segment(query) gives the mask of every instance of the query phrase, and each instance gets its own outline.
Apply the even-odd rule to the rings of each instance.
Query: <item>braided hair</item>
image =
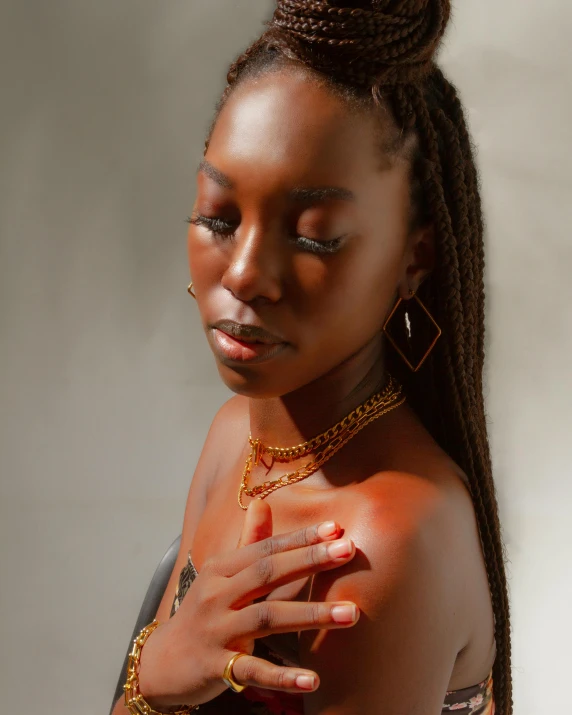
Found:
[[[442,336],[418,373],[409,371],[394,351],[385,350],[388,369],[401,380],[411,404],[432,436],[467,474],[483,549],[494,615],[497,652],[493,670],[494,699],[497,715],[512,715],[511,645],[508,590],[504,566],[506,555],[502,537],[487,434],[482,382],[484,355],[484,271],[483,227],[478,176],[471,143],[458,93],[433,60],[450,14],[450,0],[277,0],[276,8],[262,35],[235,60],[227,73],[227,85],[219,101],[205,142],[205,152],[219,114],[233,90],[246,78],[291,64],[305,69],[351,103],[377,111],[390,108],[402,146],[412,133],[417,139],[415,153],[411,161],[411,183],[413,204],[418,221],[429,221],[435,226],[437,265],[418,293],[442,330]],[[412,332],[424,335],[424,326],[412,324]]]

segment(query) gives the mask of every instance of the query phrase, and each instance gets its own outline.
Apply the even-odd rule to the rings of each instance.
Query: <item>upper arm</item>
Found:
[[[224,403],[215,416],[210,427],[189,488],[184,515],[181,539],[178,555],[174,565],[172,573],[157,611],[156,618],[160,623],[169,619],[176,588],[179,578],[180,572],[187,562],[187,555],[192,545],[196,529],[206,504],[208,491],[210,485],[216,476],[221,452],[220,447],[221,441],[228,419],[237,408],[238,397],[233,397]]]
[[[362,543],[349,532],[356,544],[356,555],[346,566],[316,575],[311,600],[352,600],[360,607],[360,619],[351,628],[302,632],[300,639],[301,666],[315,670],[320,675],[320,686],[315,692],[304,694],[305,715],[440,715],[446,690],[464,635],[464,626],[460,606],[462,590],[452,577],[451,566],[455,558],[449,548],[456,527],[447,518],[447,508],[436,493],[415,497],[422,503],[415,516],[416,506],[408,502],[408,518],[398,521],[390,510],[372,510],[364,529]]]

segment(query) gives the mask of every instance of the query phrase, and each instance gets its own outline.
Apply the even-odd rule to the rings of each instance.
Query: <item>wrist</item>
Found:
[[[156,674],[162,672],[158,666],[163,659],[159,655],[161,649],[157,647],[161,642],[160,634],[155,634],[159,629],[159,623],[155,620],[143,629],[135,640],[132,652],[130,652],[127,675],[127,681],[124,687],[125,693],[125,704],[131,713],[150,712],[154,715],[166,715],[171,712],[180,715],[187,715],[199,707],[181,704],[181,699],[164,693],[165,683],[161,677],[156,678]],[[154,641],[149,649],[148,642],[155,635]]]
[[[161,664],[165,659],[160,655],[158,646],[160,645],[164,624],[160,624],[147,638],[145,643],[145,647],[141,650],[138,675],[139,683],[139,691],[149,705],[155,710],[167,709],[178,703],[171,701],[169,696],[164,693],[165,685],[164,680],[161,676]]]

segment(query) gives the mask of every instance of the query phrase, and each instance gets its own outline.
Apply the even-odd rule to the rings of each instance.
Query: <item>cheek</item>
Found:
[[[298,318],[315,332],[326,325],[338,331],[343,331],[348,338],[353,335],[358,339],[368,339],[383,323],[384,317],[390,310],[400,275],[402,253],[399,241],[383,241],[381,236],[356,236],[350,245],[338,255],[325,261],[305,261],[302,255],[295,263],[295,270],[303,303],[297,307]]]
[[[224,256],[224,252],[218,249],[206,232],[191,225],[187,237],[187,247],[190,272],[193,278],[193,281],[197,289],[209,287],[214,282],[219,282],[224,271],[226,259]]]
[[[187,253],[189,266],[192,273],[192,258],[191,260],[192,252],[192,238],[191,234],[192,230],[192,226],[188,229],[187,236]]]
[[[364,234],[362,250],[358,258],[355,272],[361,277],[354,287],[358,301],[373,316],[377,323],[382,323],[393,306],[396,292],[402,278],[407,245],[408,225],[406,205],[400,196],[396,196],[393,205],[388,203],[378,214],[371,212],[371,219]]]
[[[388,241],[380,240],[369,252],[369,260],[365,261],[361,267],[361,273],[363,277],[361,284],[358,288],[361,300],[375,315],[378,321],[382,319],[388,311],[400,279],[403,250],[400,242],[394,240]]]
[[[335,332],[343,331],[345,336],[355,345],[368,340],[382,327],[386,317],[393,306],[396,292],[403,273],[408,231],[408,185],[406,175],[401,172],[391,172],[380,176],[378,182],[372,182],[367,191],[363,192],[358,221],[359,231],[337,255],[331,256],[306,272],[301,268],[296,272],[308,298],[309,316],[301,316],[304,320],[309,317],[315,330],[326,325]]]

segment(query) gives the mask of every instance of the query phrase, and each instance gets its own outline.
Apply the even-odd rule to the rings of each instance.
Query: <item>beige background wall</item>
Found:
[[[0,707],[2,712],[26,715],[34,702],[45,715],[105,714],[142,594],[158,560],[179,530],[188,484],[212,415],[228,394],[219,380],[186,289],[185,218],[192,207],[195,167],[201,155],[203,135],[230,60],[258,32],[271,4],[265,0],[0,0],[0,529]],[[561,712],[569,678],[572,598],[571,557],[570,399],[571,141],[572,119],[570,33],[572,6],[567,0],[458,0],[442,64],[461,88],[479,149],[488,222],[489,413],[495,466],[507,545],[513,608],[515,702],[517,715]]]

